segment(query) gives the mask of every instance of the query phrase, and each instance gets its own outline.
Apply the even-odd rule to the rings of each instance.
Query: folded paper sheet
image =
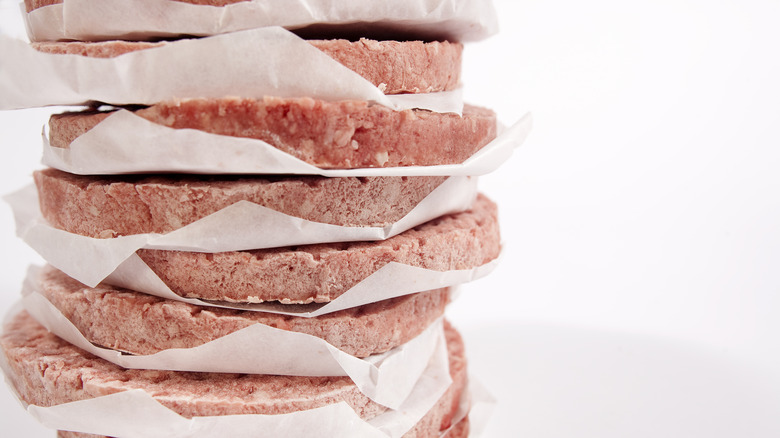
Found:
[[[189,35],[204,36],[268,26],[281,26],[294,29],[322,23],[333,24],[347,24],[362,23],[426,39],[446,39],[460,41],[473,41],[489,37],[497,31],[497,16],[492,4],[489,0],[395,0],[391,2],[369,2],[362,0],[260,0],[240,2],[222,7],[199,6],[182,2],[159,0],[65,0],[61,3],[37,9],[26,15],[28,33],[32,41],[79,40],[139,39]]]
[[[471,207],[476,196],[476,177],[451,177],[434,190],[410,212],[396,223],[383,227],[347,227],[313,222],[287,215],[247,201],[239,202],[168,234],[142,234],[103,239],[81,236],[51,227],[39,214],[36,189],[31,186],[6,197],[14,212],[18,235],[50,263],[85,284],[93,286],[100,282],[140,248],[204,252],[236,251],[330,242],[383,240],[444,214],[466,210]]]
[[[482,435],[492,415],[497,403],[496,399],[480,381],[470,373],[468,389],[469,395],[469,402],[467,406],[461,405],[459,409],[459,416],[463,411],[468,414],[470,422],[470,427],[469,438],[478,438]]]
[[[479,438],[483,433],[492,414],[497,402],[493,396],[473,374],[469,372],[467,390],[462,397],[456,413],[452,420],[453,426],[467,416],[469,419],[469,438]],[[440,435],[443,438],[448,437],[447,433],[449,429]]]
[[[67,172],[88,175],[158,172],[173,172],[207,174],[300,174],[333,177],[356,176],[383,176],[482,175],[493,171],[506,161],[516,147],[523,143],[531,130],[532,118],[527,114],[462,164],[443,165],[353,169],[321,169],[296,158],[260,140],[219,135],[191,129],[175,129],[156,124],[125,110],[119,110],[73,141],[68,149],[48,145],[47,135],[43,136],[44,145],[43,160],[44,164]]]
[[[47,407],[28,405],[27,410],[40,422],[50,428],[111,436],[148,438],[159,437],[213,437],[215,429],[220,431],[220,436],[243,437],[310,437],[313,429],[323,436],[356,437],[399,438],[416,424],[435,404],[452,382],[448,372],[448,361],[446,347],[437,346],[436,351],[407,399],[403,401],[397,410],[391,409],[368,421],[362,420],[346,403],[342,402],[310,410],[278,415],[240,415],[185,418],[163,406],[142,390],[125,391],[106,396]],[[8,364],[0,357],[0,364],[8,374]],[[444,340],[439,338],[439,343],[443,345]]]
[[[176,348],[149,355],[130,355],[92,344],[60,311],[35,289],[34,280],[38,270],[32,269],[23,289],[23,304],[26,311],[51,332],[79,348],[124,368],[203,372],[305,376],[349,376],[362,392],[377,403],[395,409],[407,398],[414,385],[425,369],[436,347],[444,346],[440,341],[443,335],[441,319],[412,340],[388,352],[362,359],[347,354],[319,338],[306,334],[282,330],[260,324],[254,325],[194,348]]]
[[[93,58],[77,55],[48,54],[37,51],[24,42],[0,36],[0,53],[4,54],[0,67],[0,110],[39,107],[53,105],[78,105],[93,101],[117,105],[139,104],[148,105],[171,99],[198,98],[218,98],[229,96],[256,98],[271,96],[287,98],[308,97],[329,101],[344,100],[367,101],[398,109],[407,104],[426,109],[460,113],[463,105],[458,93],[431,93],[408,102],[406,97],[393,99],[362,77],[295,35],[279,27],[268,27],[198,39],[179,40],[162,46],[128,53],[112,58]]]
[[[341,310],[381,301],[413,293],[460,285],[484,277],[494,270],[498,263],[498,259],[472,269],[445,271],[436,271],[392,262],[385,265],[329,303],[322,304],[289,305],[270,302],[249,304],[209,301],[182,297],[174,293],[135,253],[106,279],[106,283],[154,295],[159,297],[183,302],[195,305],[219,307],[237,310],[248,310],[304,317],[316,317]]]

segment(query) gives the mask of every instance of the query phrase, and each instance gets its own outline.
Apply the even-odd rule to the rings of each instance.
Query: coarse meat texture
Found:
[[[7,322],[0,340],[0,347],[9,367],[7,378],[25,403],[47,407],[78,400],[83,400],[133,389],[141,389],[173,411],[185,417],[251,414],[277,414],[301,411],[343,401],[350,405],[361,418],[368,420],[385,411],[384,407],[373,402],[360,392],[348,377],[301,377],[212,373],[194,373],[148,370],[127,370],[86,353],[50,333],[24,311]],[[449,358],[449,368],[453,383],[427,415],[405,437],[426,437],[435,436],[452,425],[467,383],[465,352],[461,337],[449,324],[445,322],[445,333]]]
[[[449,300],[449,292],[447,288],[407,295],[311,318],[252,311],[199,306],[102,284],[92,288],[84,285],[48,265],[41,272],[37,280],[37,291],[56,307],[92,343],[103,347],[137,355],[147,355],[174,348],[193,348],[253,325],[260,324],[284,330],[307,334],[320,338],[343,351],[358,358],[386,352],[407,342],[421,333],[442,315]]]
[[[261,99],[231,97],[218,99],[188,99],[165,102],[132,111],[138,116],[160,125],[176,129],[192,129],[220,135],[260,140],[307,163],[325,169],[340,169],[427,166],[462,163],[497,137],[497,119],[493,110],[465,104],[462,115],[414,109],[398,111],[383,106],[355,100],[331,102],[306,98],[282,98],[268,97]],[[53,115],[49,120],[50,143],[53,147],[68,148],[73,141],[110,116],[114,111],[87,111]]]
[[[315,222],[341,226],[362,227],[383,227],[396,222],[405,216],[448,177],[354,177],[332,178],[310,176],[290,177],[259,176],[255,177],[174,175],[149,176],[80,176],[52,169],[34,172],[41,213],[52,226],[76,234],[98,238],[148,233],[167,233],[178,229],[241,201],[247,201],[287,215]]]
[[[332,301],[361,281],[391,262],[437,271],[466,270],[481,266],[497,258],[502,250],[496,204],[480,194],[472,210],[440,217],[383,241],[335,243],[266,249],[262,250],[207,253],[142,249],[136,253],[175,293],[185,297],[216,301],[247,302],[279,301],[286,304],[322,303]]]
[[[341,39],[317,40],[306,40],[310,44],[381,89],[385,94],[428,93],[454,90],[460,86],[462,54],[463,44],[450,42],[394,41],[383,41],[361,38],[356,41]],[[52,54],[67,54],[98,58],[111,58],[137,51],[162,47],[169,42],[157,42],[104,41],[106,42],[40,42],[32,43],[32,47],[39,51]]]

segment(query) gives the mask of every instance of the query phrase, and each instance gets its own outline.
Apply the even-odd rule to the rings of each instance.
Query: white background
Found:
[[[492,276],[467,287],[449,313],[466,337],[471,369],[500,399],[486,436],[494,437],[780,437],[780,275],[776,272],[780,261],[780,133],[780,51],[780,3],[773,1],[658,0],[651,2],[595,0],[498,0],[502,32],[491,40],[467,46],[464,69],[467,100],[494,108],[507,124],[531,109],[537,126],[526,145],[500,170],[482,180],[482,189],[499,203],[506,250],[502,265]],[[0,192],[6,193],[28,183],[40,156],[39,133],[48,109],[0,113],[2,149]],[[38,258],[15,238],[9,209],[0,209],[1,312],[15,302],[26,265]],[[3,389],[0,393],[0,417],[8,436],[54,436],[33,423]],[[0,0],[0,30],[7,33],[22,32],[14,3]]]

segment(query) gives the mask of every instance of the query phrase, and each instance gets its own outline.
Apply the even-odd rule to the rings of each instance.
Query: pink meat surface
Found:
[[[498,136],[496,114],[488,109],[466,105],[462,115],[409,109],[400,111],[362,101],[346,101],[330,102],[305,98],[277,98],[253,99],[233,97],[218,99],[189,99],[165,102],[135,111],[135,114],[152,122],[175,129],[193,129],[220,135],[261,140],[280,150],[317,167],[328,169],[421,166],[462,163]],[[104,111],[85,111],[59,114],[49,118],[50,142],[53,147],[68,148],[72,141],[91,129],[112,113]]]
[[[22,312],[8,322],[0,339],[0,345],[9,365],[8,379],[26,403],[42,406],[51,406],[139,388],[149,394],[163,405],[185,417],[247,414],[278,414],[314,408],[345,400],[363,419],[370,419],[386,410],[361,394],[348,378],[323,378],[174,372],[170,371],[126,370],[88,354],[49,333],[26,313]],[[461,337],[449,324],[445,324],[450,373],[454,382],[427,415],[405,437],[435,437],[451,426],[467,382],[465,353]]]
[[[385,352],[410,340],[419,334],[444,313],[449,297],[448,288],[404,296],[312,318],[297,317],[268,313],[196,306],[106,285],[91,288],[82,284],[51,267],[46,267],[42,272],[38,282],[38,290],[73,323],[90,342],[108,348],[139,355],[153,354],[166,349],[195,347],[255,324],[262,324],[280,329],[308,334],[325,340],[339,349],[355,356],[362,357]]]
[[[385,94],[423,93],[453,90],[459,86],[463,45],[459,43],[410,41],[379,41],[362,38],[355,42],[342,39],[324,40],[308,40],[309,43],[381,89]],[[159,47],[169,43],[163,42],[156,43],[121,41],[107,41],[105,42],[48,42],[32,43],[33,47],[40,51],[53,54],[69,54],[99,58],[111,58],[135,51]]]
[[[107,238],[123,235],[147,233],[168,233],[240,201],[248,201],[288,215],[316,222],[345,226],[369,226],[382,227],[395,222],[402,218],[447,178],[445,177],[380,177],[358,178],[290,177],[261,177],[131,176],[106,177],[75,175],[53,169],[47,169],[33,173],[38,190],[40,207],[44,217],[52,226],[73,233],[92,237]]]
[[[463,270],[478,267],[497,258],[501,249],[501,244],[496,205],[481,194],[470,211],[443,216],[383,241],[338,243],[219,253],[204,253],[142,249],[136,253],[175,293],[187,297],[218,301],[247,302],[278,301],[287,304],[300,304],[331,301],[388,263],[395,262],[436,271]]]

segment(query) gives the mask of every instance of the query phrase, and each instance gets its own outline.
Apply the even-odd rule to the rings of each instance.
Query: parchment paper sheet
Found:
[[[391,2],[382,2],[358,0],[257,0],[221,7],[200,6],[171,1],[149,0],[65,0],[63,4],[40,8],[25,16],[28,33],[32,41],[69,39],[80,40],[135,39],[183,35],[210,35],[267,26],[281,26],[289,28],[299,28],[318,23],[340,24],[361,23],[372,23],[371,27],[382,26],[432,39],[442,38],[463,41],[472,41],[486,38],[497,32],[497,15],[490,0],[395,0]]]
[[[183,419],[155,402],[147,395],[140,390],[137,395],[115,394],[108,399],[100,400],[96,403],[98,409],[109,409],[114,399],[120,402],[128,418],[122,420],[123,423],[131,422],[135,415],[153,418],[156,424],[165,428],[157,435],[149,435],[150,431],[145,429],[134,431],[140,434],[126,436],[150,436],[197,437],[208,433],[208,429],[200,429],[201,425],[193,430],[200,435],[188,435],[186,426],[180,423]],[[469,437],[474,438],[481,436],[496,404],[495,399],[475,376],[469,373],[468,394],[462,397],[455,419],[460,420],[468,412],[471,427]],[[76,423],[67,423],[71,415],[80,415],[85,414],[84,423],[90,423],[96,413],[100,416],[100,411],[92,412],[90,405],[92,401],[73,407],[65,405],[52,408],[43,408],[25,403],[9,380],[5,376],[7,387],[16,395],[20,402],[31,414],[45,425],[52,428],[77,427]],[[344,435],[349,436],[385,437],[394,435],[378,434],[375,429],[370,428],[361,420],[355,422],[354,413],[346,404],[339,407],[330,407],[308,419],[312,423],[305,423],[313,427],[318,427],[317,420],[326,417],[332,412],[338,417],[344,415],[344,419],[334,418],[339,424],[356,429],[354,435]],[[4,317],[3,324],[22,309],[21,301],[17,303]],[[10,370],[5,355],[0,350],[0,368],[8,375]],[[279,417],[279,423],[290,421],[294,424],[306,417],[294,418]],[[446,354],[438,345],[437,350],[439,368],[442,368],[442,354]],[[432,362],[426,369],[427,379],[433,378]],[[236,419],[239,423],[248,422],[247,428],[251,431],[252,419]],[[277,425],[270,429],[272,433],[288,433],[275,427],[282,425]],[[140,399],[136,409],[124,401],[132,402]],[[353,418],[354,424],[347,424],[347,418]],[[177,424],[171,425],[164,424],[169,419]],[[328,429],[336,433],[344,433],[334,428]],[[111,418],[118,414],[115,409],[111,414]],[[251,434],[238,436],[257,437]],[[323,424],[331,425],[330,420]],[[385,419],[385,424],[392,420]],[[405,405],[411,404],[408,399]],[[435,383],[428,387],[436,387]],[[441,437],[447,436],[445,431]],[[306,431],[301,431],[301,437]],[[171,435],[161,435],[167,432]]]
[[[351,169],[321,169],[296,158],[260,140],[218,135],[190,129],[175,129],[156,124],[125,110],[119,110],[73,141],[68,149],[49,146],[47,134],[43,135],[43,164],[68,172],[87,175],[157,172],[173,172],[207,174],[306,174],[330,177],[357,176],[420,176],[443,175],[476,176],[486,174],[496,169],[508,159],[514,149],[525,141],[532,127],[531,115],[527,114],[462,164],[444,165]]]
[[[0,110],[28,108],[55,105],[78,105],[93,101],[116,105],[140,104],[148,105],[167,100],[190,98],[219,98],[229,96],[256,98],[271,96],[287,98],[308,97],[329,101],[346,100],[368,101],[401,110],[406,105],[445,112],[462,112],[462,100],[457,93],[432,93],[411,98],[386,96],[379,88],[302,39],[281,27],[268,27],[198,39],[179,40],[159,47],[132,52],[113,58],[93,58],[77,55],[62,55],[42,53],[30,47],[27,43],[0,35],[0,51],[3,55],[0,65]]]
[[[49,407],[28,405],[27,410],[44,425],[54,429],[75,430],[87,433],[130,438],[179,437],[212,437],[216,435],[247,438],[272,437],[309,438],[313,429],[321,436],[399,438],[424,416],[452,383],[448,370],[447,348],[437,347],[436,352],[409,396],[397,410],[389,410],[367,422],[359,418],[349,406],[342,402],[316,409],[281,415],[237,415],[229,416],[184,418],[156,402],[153,398],[141,390],[126,391],[106,396]],[[8,375],[8,365],[0,356],[0,364]]]
[[[261,324],[251,326],[197,347],[171,349],[148,355],[130,355],[94,345],[52,304],[35,288],[38,269],[30,269],[23,291],[23,304],[26,311],[51,332],[79,348],[125,368],[181,371],[304,376],[349,376],[365,395],[380,404],[395,409],[406,399],[427,365],[443,333],[441,320],[437,321],[412,340],[388,352],[362,359],[349,355],[319,338],[307,334],[281,330]]]
[[[400,221],[385,227],[347,227],[313,222],[290,216],[247,201],[239,202],[177,230],[166,234],[139,234],[106,239],[85,237],[53,228],[42,218],[38,208],[37,193],[34,187],[30,186],[6,197],[13,210],[17,226],[17,234],[51,264],[87,285],[94,286],[116,269],[121,263],[141,248],[204,252],[221,252],[334,242],[383,240],[441,215],[469,209],[476,196],[476,177],[451,177],[434,190]]]
[[[468,414],[470,422],[470,427],[469,438],[477,438],[481,436],[491,417],[495,408],[497,401],[489,391],[474,374],[469,372],[468,397],[463,397],[462,401],[458,414],[455,418],[462,417],[464,413]]]
[[[321,304],[290,305],[271,302],[245,304],[184,298],[174,293],[137,255],[133,255],[105,280],[106,283],[146,293],[168,299],[204,306],[211,306],[239,310],[248,310],[304,317],[315,317],[341,310],[372,303],[408,294],[441,288],[455,286],[481,278],[493,271],[499,262],[500,257],[479,267],[464,270],[436,271],[392,262],[387,264],[329,303]]]

